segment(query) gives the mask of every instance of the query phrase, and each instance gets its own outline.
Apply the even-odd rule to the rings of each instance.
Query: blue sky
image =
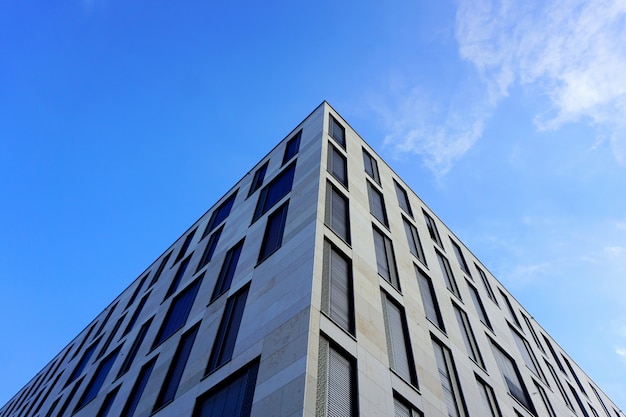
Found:
[[[293,2],[279,1],[188,2],[96,0],[54,2],[4,0],[0,17],[0,292],[0,404],[4,404],[115,297],[322,100],[328,100],[507,287],[614,401],[626,409],[626,78],[626,2],[618,0],[428,1]]]

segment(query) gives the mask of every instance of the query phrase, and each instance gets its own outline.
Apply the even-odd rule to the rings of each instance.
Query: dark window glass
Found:
[[[163,271],[171,256],[172,252],[169,252],[162,260],[159,265],[157,269],[157,270],[153,276],[149,285],[149,288],[153,286],[158,280]]]
[[[125,314],[120,317],[111,330],[109,334],[102,346],[96,358],[99,358],[103,356],[106,352],[122,323],[125,319],[126,315]]]
[[[217,282],[212,295],[211,302],[229,289],[233,279],[237,265],[244,243],[244,238],[226,252],[225,258],[218,276]]]
[[[422,271],[419,268],[415,267],[422,300],[425,311],[426,318],[434,324],[440,329],[445,332],[445,328],[438,304],[433,285],[431,279]]]
[[[328,157],[327,168],[330,173],[340,182],[347,187],[348,186],[347,167],[347,161],[345,156],[336,148],[332,145],[329,144]]]
[[[51,417],[55,409],[59,402],[62,397],[59,397],[55,399],[45,416],[46,417]]]
[[[529,394],[524,384],[516,364],[515,363],[508,354],[507,354],[500,348],[494,344],[492,344],[495,357],[510,394],[533,414],[536,415],[534,407]]]
[[[602,407],[607,417],[610,417],[609,412],[603,400],[598,391],[594,386],[590,384],[590,386],[595,395]]]
[[[470,358],[480,366],[484,368],[484,364],[473,332],[467,314],[460,307],[453,303],[455,314],[467,352]]]
[[[122,337],[129,333],[131,331],[135,324],[140,314],[148,299],[150,294],[148,293],[141,299],[129,321],[123,333]]]
[[[333,417],[355,417],[359,415],[357,404],[357,390],[356,365],[354,360],[346,354],[339,350],[326,339],[322,337],[320,340],[320,345],[318,359],[317,402],[316,406],[317,412],[316,416]]]
[[[369,181],[368,184],[368,191],[370,211],[372,215],[384,225],[388,228],[388,220],[385,207],[383,196]]]
[[[254,175],[248,196],[248,197],[253,194],[256,190],[262,186],[265,176],[268,167],[269,161],[267,161],[260,167],[256,170]]]
[[[210,233],[229,216],[231,210],[235,200],[238,191],[236,191],[229,197],[213,212],[205,230],[204,230],[202,238],[206,237]]]
[[[261,190],[253,218],[253,221],[255,221],[272,208],[277,203],[291,191],[295,170],[295,162],[283,170],[283,171]]]
[[[363,156],[365,172],[377,183],[380,184],[380,179],[378,170],[377,161],[363,148]]]
[[[58,417],[62,417],[64,414],[70,403],[76,396],[76,394],[84,379],[84,377],[81,377],[76,383],[63,403],[61,407],[56,415]]]
[[[347,243],[350,243],[349,212],[349,208],[348,199],[336,188],[328,181],[326,191],[326,199],[325,224]]]
[[[149,272],[143,276],[140,280],[129,300],[125,308],[126,309],[127,309],[133,304],[141,289],[149,275]]]
[[[248,292],[248,287],[246,287],[228,299],[211,353],[206,371],[207,374],[213,371],[231,359],[243,315]]]
[[[330,135],[341,147],[345,149],[346,147],[345,130],[343,126],[339,124],[337,120],[334,117],[330,116]]]
[[[161,343],[184,325],[190,312],[201,283],[202,277],[200,277],[179,293],[173,300],[152,346],[155,347]]]
[[[74,359],[79,353],[83,351],[83,348],[85,344],[89,339],[89,337],[93,331],[96,325],[95,321],[89,328],[77,349],[74,352],[70,360]],[[70,348],[66,350],[64,355],[60,362],[57,363],[57,368],[64,361],[66,357],[69,353],[72,347],[72,345]]]
[[[185,273],[188,266],[193,253],[192,253],[179,264],[177,271],[171,282],[164,299],[166,299],[175,293]]]
[[[252,403],[258,370],[258,361],[255,361],[233,374],[206,393],[197,398],[192,417],[214,417],[218,416],[249,417],[251,412]]]
[[[413,224],[403,217],[403,220],[405,231],[409,245],[410,252],[424,265],[427,265],[420,238],[417,230]]]
[[[545,381],[545,377],[543,374],[535,356],[534,355],[530,346],[526,340],[514,329],[510,327],[513,337],[523,359],[526,365],[536,376]]]
[[[456,242],[451,239],[449,240],[451,241],[454,251],[454,252],[461,269],[471,278],[471,274],[468,266],[464,256],[460,247]]]
[[[121,417],[131,417],[134,413],[145,388],[147,384],[156,361],[157,357],[154,358],[144,365],[143,365],[133,386],[120,416]]]
[[[196,273],[212,260],[211,259],[216,248],[224,226],[222,226],[214,232],[209,238],[201,258],[196,269]]]
[[[447,259],[438,251],[436,251],[437,256],[440,267],[442,271],[443,277],[447,288],[456,296],[461,300],[459,289],[449,263]]]
[[[341,327],[350,333],[354,334],[354,315],[353,294],[351,264],[348,258],[340,252],[326,240],[324,248],[322,292],[322,311],[329,316]]]
[[[580,390],[586,397],[588,395],[587,394],[583,386],[569,360],[563,355],[562,354],[562,358],[565,364],[566,365]]]
[[[499,290],[501,296],[504,301],[507,308],[507,310],[511,319],[520,329],[521,325],[518,319],[514,309],[509,299],[504,293],[502,290]]]
[[[186,252],[190,245],[192,241],[197,229],[193,229],[187,236],[181,247],[175,260],[174,263],[176,263],[182,259],[185,256]]]
[[[270,215],[268,217],[267,223],[259,255],[258,262],[261,262],[281,247],[285,228],[288,209],[288,202],[287,202],[277,209]]]
[[[439,247],[443,248],[443,245],[439,234],[437,228],[435,221],[431,216],[424,211],[423,212],[425,219],[426,224],[431,238]]]
[[[498,305],[497,298],[496,300],[495,294],[484,271],[475,263],[476,264],[474,264],[480,276],[488,296],[496,305]]]
[[[85,351],[83,355],[71,374],[66,383],[65,386],[69,385],[72,382],[82,373],[89,361],[91,357],[94,353],[99,342],[99,340],[97,340],[88,347]]]
[[[402,187],[394,180],[394,184],[399,204],[403,211],[412,218],[413,215],[409,201],[408,195],[405,189]]]
[[[580,397],[573,386],[569,385],[569,382],[568,384],[569,388],[576,402],[584,417],[589,417],[589,415],[586,409],[586,408],[580,398]]]
[[[290,160],[298,153],[302,131],[299,131],[295,136],[288,141],[286,145],[284,154],[282,164],[284,164]]]
[[[158,396],[154,408],[154,412],[174,400],[178,388],[193,345],[199,328],[199,323],[189,330],[182,336],[166,375],[165,379]]]
[[[378,274],[391,284],[396,289],[400,290],[398,275],[391,240],[382,232],[375,227],[374,226],[373,233],[378,273]]]
[[[404,312],[387,294],[382,293],[383,312],[389,360],[391,368],[399,375],[412,385],[417,386],[417,379],[411,346],[408,334],[408,329]]]
[[[492,327],[481,299],[476,288],[468,284],[468,288],[476,311],[482,323],[488,327],[488,328],[492,329]]]
[[[75,411],[81,408],[96,397],[103,384],[119,353],[119,348],[118,348],[100,362],[96,371],[76,406]]]
[[[536,344],[542,352],[546,353],[545,352],[544,348],[540,341],[534,328],[531,323],[530,319],[524,314],[522,312],[522,316]]]
[[[560,380],[554,369],[548,361],[544,359],[544,362],[546,365],[557,386],[562,397],[567,406],[572,410],[573,410],[573,405],[567,394],[564,389]]]
[[[97,417],[106,417],[111,409],[114,402],[116,396],[121,386],[122,385],[118,385],[118,386],[109,392],[106,396],[96,416]]]
[[[449,349],[439,342],[433,339],[432,344],[438,369],[440,381],[449,417],[464,417],[468,415],[464,401],[463,396],[451,353]]]
[[[126,355],[118,373],[117,377],[119,377],[125,373],[129,370],[137,354],[152,322],[152,318],[150,318],[142,325],[134,341]]]
[[[107,313],[104,319],[100,324],[99,327],[94,336],[94,339],[100,335],[103,329],[108,322],[112,315],[118,304],[117,302],[114,304],[109,308]]]
[[[555,362],[561,371],[565,374],[566,374],[566,372],[554,348],[551,343],[546,336],[542,334],[542,335],[547,346]]]

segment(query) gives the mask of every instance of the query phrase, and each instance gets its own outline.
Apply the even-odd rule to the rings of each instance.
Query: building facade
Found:
[[[325,101],[318,107],[214,205],[0,410],[0,417],[122,416],[127,417],[327,416],[626,417],[617,407],[419,198]]]

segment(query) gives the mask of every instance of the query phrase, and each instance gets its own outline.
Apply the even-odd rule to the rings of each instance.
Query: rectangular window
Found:
[[[168,404],[174,400],[178,388],[199,328],[199,322],[182,336],[176,351],[169,367],[155,404],[152,412],[154,412]]]
[[[102,405],[100,407],[96,417],[106,417],[111,409],[117,394],[122,384],[120,384],[108,393],[103,401]]]
[[[142,367],[128,397],[120,417],[132,417],[135,411],[150,377],[152,371],[157,359],[156,355],[154,358],[144,365]]]
[[[554,348],[546,336],[542,334],[544,340],[555,362],[561,371],[565,374],[566,374],[566,372]]]
[[[258,189],[262,186],[265,176],[269,163],[267,160],[264,164],[255,171],[254,175],[248,195],[249,197]]]
[[[282,206],[275,210],[272,214],[268,216],[266,227],[259,254],[258,263],[260,263],[276,251],[282,246],[282,243],[288,210],[288,200]]]
[[[331,175],[345,186],[348,187],[347,166],[347,161],[345,156],[335,147],[329,143],[327,169],[331,174]]]
[[[229,215],[237,195],[237,189],[233,194],[226,199],[212,214],[206,227],[203,233],[202,238],[206,237],[210,233],[226,219]]]
[[[101,357],[105,354],[122,323],[125,320],[126,314],[123,314],[117,321],[102,345],[100,350],[96,358],[97,359]]]
[[[455,254],[456,257],[461,269],[471,278],[472,278],[469,268],[462,251],[460,246],[451,238],[450,238]]]
[[[193,252],[189,256],[182,261],[179,265],[176,273],[172,280],[164,298],[164,300],[171,296],[177,289],[184,275],[189,264],[191,258],[193,254]]]
[[[492,329],[492,327],[481,299],[478,292],[476,288],[468,284],[468,288],[476,311],[482,323],[490,329]]]
[[[225,308],[216,337],[211,353],[206,371],[206,374],[212,372],[230,360],[232,357],[239,329],[243,315],[248,292],[247,286],[228,299]]]
[[[327,241],[324,245],[323,271],[322,290],[322,311],[327,315],[337,324],[349,333],[354,334],[354,316],[353,293],[352,268],[350,260]]]
[[[491,417],[502,417],[500,409],[497,402],[495,394],[491,386],[490,386],[477,375],[475,375],[476,379],[479,389],[481,400],[485,409],[489,411],[488,416]]]
[[[482,368],[484,368],[484,364],[473,332],[467,314],[460,307],[453,303],[453,306],[458,325],[469,357]]]
[[[426,318],[434,324],[445,333],[445,328],[438,304],[432,281],[421,269],[415,267],[423,305],[424,306]]]
[[[125,308],[125,310],[129,308],[134,302],[144,284],[150,273],[149,271],[148,273],[143,276],[140,280],[138,284],[132,294]]]
[[[377,183],[380,184],[380,180],[378,168],[376,159],[373,158],[371,154],[370,154],[363,148],[363,156],[365,172]]]
[[[241,369],[236,372],[201,396],[196,401],[192,417],[204,417],[225,416],[250,417],[259,364],[257,360]]]
[[[461,299],[459,289],[455,278],[453,274],[448,260],[437,250],[436,251],[438,260],[443,276],[446,286],[457,298]]]
[[[531,347],[528,343],[513,327],[509,326],[516,344],[525,363],[528,368],[539,378],[545,381],[545,377],[542,372],[538,362],[532,351]]]
[[[96,397],[103,384],[119,353],[120,349],[118,348],[105,358],[100,363],[77,404],[74,410],[75,411],[81,408]]]
[[[129,333],[133,328],[138,318],[150,295],[150,293],[144,295],[138,304],[125,329],[122,335],[122,337],[123,337]]]
[[[424,415],[416,410],[409,402],[397,395],[394,395],[394,417],[421,417]]]
[[[562,355],[562,358],[570,372],[581,392],[587,397],[588,397],[586,392],[582,384],[572,366],[570,362],[565,356],[566,355]]]
[[[129,370],[137,354],[148,331],[151,324],[153,318],[150,318],[142,325],[134,341],[126,355],[117,376],[118,378]]]
[[[273,180],[264,187],[262,189],[260,193],[252,220],[253,222],[269,211],[272,207],[286,196],[291,190],[295,172],[295,161],[277,175]]]
[[[294,157],[298,153],[299,149],[301,136],[303,131],[301,129],[295,136],[288,140],[286,145],[282,163],[283,165]]]
[[[408,195],[405,189],[403,188],[394,180],[394,184],[396,193],[398,200],[399,205],[404,212],[410,217],[412,218],[413,216],[409,200]]]
[[[199,277],[178,294],[174,297],[153,344],[153,348],[156,347],[182,327],[183,327],[187,319],[193,305],[203,277]]]
[[[550,402],[546,392],[545,391],[541,385],[535,381],[533,381],[535,386],[536,391],[538,392],[541,398],[549,417],[557,417],[557,416]]]
[[[100,324],[94,336],[94,339],[100,335],[103,330],[103,329],[108,322],[112,315],[118,304],[118,302],[117,302],[110,307],[109,307],[108,311],[104,319]]]
[[[76,394],[84,379],[84,377],[81,377],[76,383],[72,389],[59,410],[57,414],[57,417],[62,417],[68,407],[70,403],[76,396]]]
[[[199,271],[210,262],[217,246],[220,237],[223,230],[224,226],[222,226],[211,234],[205,247],[204,251],[196,269],[197,273]]]
[[[398,290],[400,290],[397,268],[396,267],[395,258],[391,241],[386,235],[374,226],[373,229],[373,234],[376,257],[378,274]]]
[[[545,352],[544,348],[539,339],[530,320],[526,315],[522,313],[522,316],[536,344],[540,350],[544,353],[546,353]]]
[[[434,219],[427,213],[423,210],[423,215],[424,213],[425,221],[431,238],[440,248],[444,248]]]
[[[570,399],[563,387],[559,378],[551,364],[544,359],[544,361],[552,377],[555,382],[564,401],[568,407],[572,410],[573,410],[573,404],[572,404]]]
[[[196,232],[197,228],[191,231],[187,236],[181,247],[175,260],[174,263],[175,264],[182,259],[185,255],[191,243]]]
[[[336,348],[325,338],[321,336],[318,361],[317,392],[316,417],[355,417],[359,415],[357,404],[357,386],[356,367],[355,360]]]
[[[332,116],[330,116],[330,125],[329,134],[342,148],[346,149],[346,145],[345,130],[343,126],[339,124],[337,120]]]
[[[496,360],[509,392],[515,399],[534,415],[536,415],[535,409],[531,400],[528,392],[523,382],[520,372],[512,358],[499,347],[493,343],[492,344],[493,350]]]
[[[94,353],[100,340],[99,338],[89,346],[85,351],[67,381],[64,387],[66,387],[72,382],[80,375],[81,375],[83,371],[88,363],[91,357]]]
[[[161,275],[172,254],[171,250],[162,260],[159,265],[148,287],[149,288],[150,288],[157,282]]]
[[[418,384],[410,340],[408,334],[408,329],[404,312],[386,293],[382,294],[383,313],[390,366],[395,372],[408,382],[415,386]]]
[[[445,402],[448,412],[448,417],[465,417],[468,415],[460,385],[450,350],[441,343],[433,338],[432,343],[439,374],[439,377]]]
[[[244,243],[245,238],[244,238],[227,251],[219,274],[217,280],[211,299],[213,301],[230,288],[236,269],[238,262]]]
[[[410,252],[424,265],[427,265],[420,238],[416,227],[405,218],[403,216],[403,220],[405,231],[409,245]]]
[[[389,228],[388,220],[385,207],[383,195],[369,182],[367,182],[368,187],[369,205],[371,214],[384,225]]]
[[[335,187],[329,182],[327,182],[326,193],[325,223],[327,226],[347,243],[350,243],[349,210],[349,206],[348,199]]]
[[[590,386],[596,397],[601,405],[607,416],[608,417],[610,417],[609,412],[602,398],[597,390],[594,386],[590,384]]]
[[[568,383],[568,385],[573,396],[579,408],[584,416],[585,417],[589,417],[589,415],[584,405],[574,387],[572,386]]]
[[[474,264],[478,272],[486,292],[487,292],[488,297],[497,305],[498,305],[497,298],[496,300],[495,294],[492,288],[484,271],[475,263]]]
[[[500,295],[501,297],[504,301],[511,320],[515,323],[514,324],[521,328],[521,325],[518,319],[514,309],[509,299],[504,293],[501,289],[499,289]]]

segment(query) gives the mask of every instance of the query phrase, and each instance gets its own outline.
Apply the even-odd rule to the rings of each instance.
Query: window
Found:
[[[98,329],[95,334],[94,338],[98,337],[101,333],[103,329],[112,315],[118,304],[117,302],[111,306],[108,311],[104,319],[100,324]]]
[[[286,145],[284,154],[282,164],[284,164],[294,157],[298,153],[299,149],[300,141],[302,133],[301,129],[295,136],[288,141]]]
[[[440,329],[445,332],[445,328],[438,304],[432,281],[421,269],[415,267],[422,300],[425,311],[426,318],[434,324]]]
[[[345,186],[348,187],[347,166],[347,161],[345,156],[333,145],[329,144],[327,167],[327,169],[331,174],[335,178]]]
[[[154,358],[144,365],[142,367],[128,397],[120,417],[131,417],[134,413],[145,388],[147,384],[156,361],[157,357],[155,356]]]
[[[171,282],[164,299],[166,299],[174,293],[177,289],[183,277],[188,266],[193,253],[183,260],[178,267],[177,271]]]
[[[96,358],[97,359],[103,356],[110,345],[126,316],[124,313],[117,321],[114,326],[111,330],[109,334],[102,346]]]
[[[118,348],[100,362],[97,369],[76,406],[75,411],[81,408],[96,397],[116,359],[120,349]]]
[[[232,195],[227,198],[212,214],[206,227],[203,233],[202,238],[206,237],[210,233],[229,216],[231,210],[235,200],[237,194],[236,190]]]
[[[233,279],[237,265],[244,243],[244,238],[227,251],[219,274],[217,280],[211,299],[212,302],[229,289]]]
[[[451,269],[449,262],[440,252],[436,250],[436,252],[439,264],[442,271],[443,276],[446,286],[457,298],[461,299],[459,289]]]
[[[534,407],[529,394],[522,380],[521,375],[515,363],[508,354],[492,342],[493,351],[498,365],[509,392],[515,399],[534,415],[536,415]]]
[[[477,375],[475,375],[476,379],[479,389],[481,399],[485,409],[489,411],[488,417],[502,417],[500,409],[497,402],[495,394],[491,386],[490,386]]]
[[[460,307],[453,303],[453,306],[458,325],[469,357],[482,368],[484,368],[484,364],[473,332],[467,314]]]
[[[368,187],[369,205],[371,214],[384,225],[388,228],[388,220],[385,207],[383,196],[370,182],[367,182]]]
[[[382,293],[383,313],[390,366],[394,371],[412,385],[417,386],[417,379],[411,346],[408,334],[408,329],[404,312],[387,294]]]
[[[153,348],[157,346],[182,327],[183,327],[191,310],[201,283],[202,277],[200,277],[175,296],[170,306],[153,344]]]
[[[545,380],[545,376],[543,374],[535,356],[534,355],[528,343],[516,330],[509,326],[516,344],[527,367],[538,377],[543,380]]]
[[[490,329],[492,329],[492,327],[481,299],[476,288],[468,284],[468,288],[476,311],[482,323]]]
[[[465,417],[468,415],[464,401],[460,385],[450,350],[438,341],[432,338],[432,344],[438,369],[440,381],[449,417]]]
[[[471,274],[468,266],[461,249],[459,245],[451,238],[450,238],[455,254],[456,257],[461,269],[471,278]]]
[[[439,235],[435,221],[430,215],[423,210],[423,215],[424,213],[425,220],[431,239],[441,248],[443,248],[443,245],[441,239]]]
[[[601,405],[607,416],[608,417],[610,417],[609,412],[602,398],[597,390],[594,386],[590,384],[590,386],[596,397]]]
[[[152,322],[152,318],[150,318],[142,325],[134,341],[129,350],[126,354],[126,356],[121,366],[117,376],[118,378],[129,370],[137,354]]]
[[[321,336],[318,361],[317,392],[316,417],[355,417],[359,415],[357,404],[357,390],[356,365],[354,360],[346,354],[339,350],[325,338]]]
[[[59,410],[57,414],[57,417],[62,417],[70,403],[76,396],[76,394],[84,379],[84,377],[81,377],[76,383],[72,389]]]
[[[378,274],[398,290],[400,290],[398,275],[391,240],[379,230],[375,227],[373,227],[373,234],[377,265]]]
[[[153,286],[158,280],[163,271],[171,256],[172,252],[170,251],[162,260],[159,265],[149,285],[149,288]]]
[[[322,311],[332,319],[337,324],[349,333],[354,334],[354,315],[353,294],[351,264],[348,258],[341,253],[326,240],[324,247],[323,269],[322,292]]]
[[[555,362],[561,371],[565,374],[566,374],[565,370],[554,348],[546,336],[542,334],[544,340]]]
[[[295,162],[291,164],[280,173],[268,184],[260,192],[252,222],[254,222],[273,207],[277,203],[291,191],[295,170]]]
[[[505,303],[507,310],[512,321],[521,329],[521,325],[516,315],[513,307],[509,299],[500,288],[499,290],[500,294]]]
[[[193,345],[199,328],[199,322],[182,336],[176,351],[169,367],[155,404],[153,411],[156,411],[174,400],[178,388]]]
[[[406,233],[410,251],[422,264],[426,266],[426,261],[425,257],[417,229],[407,219],[403,217],[404,228]]]
[[[394,395],[394,417],[422,417],[422,414],[415,409],[410,403],[397,395]]]
[[[326,199],[325,224],[347,243],[350,243],[349,210],[348,199],[336,188],[328,181],[326,189]]]
[[[562,354],[562,358],[570,372],[581,392],[586,396],[587,396],[587,394],[582,384],[572,366],[569,360],[563,355]]]
[[[380,184],[380,179],[378,170],[377,161],[363,148],[363,156],[365,172],[377,183]]]
[[[258,189],[262,186],[264,179],[269,163],[267,160],[264,164],[255,171],[254,175],[248,195],[249,197]]]
[[[131,331],[135,324],[140,314],[150,295],[150,293],[144,295],[135,309],[135,310],[124,331],[122,337],[129,333]]]
[[[486,292],[487,292],[488,299],[489,297],[497,306],[498,304],[495,295],[486,275],[484,271],[475,263],[474,264],[478,272]]]
[[[230,416],[245,417],[249,417],[251,410],[259,364],[257,360],[236,372],[204,394],[197,399],[192,416],[197,417]]]
[[[126,309],[128,309],[134,302],[150,273],[149,272],[143,276],[139,282],[137,286],[133,292],[125,308]]]
[[[412,218],[413,214],[410,205],[408,196],[406,190],[403,188],[394,180],[394,184],[399,205],[404,212]]]
[[[272,213],[268,218],[265,232],[261,246],[258,261],[260,263],[281,247],[285,228],[288,209],[288,201]]]
[[[218,242],[224,227],[225,226],[221,226],[221,227],[211,234],[208,241],[201,258],[196,269],[196,273],[197,272],[202,269],[205,265],[209,263],[215,251]]]
[[[545,391],[541,385],[535,381],[533,381],[535,386],[535,388],[539,394],[541,398],[545,408],[549,416],[550,417],[557,417],[557,416],[550,402],[546,392]]]
[[[584,416],[585,417],[589,417],[589,415],[584,405],[574,387],[572,386],[568,383],[568,385],[573,396],[579,408]]]
[[[97,417],[106,417],[112,407],[113,403],[120,388],[122,384],[120,384],[108,393],[105,398],[96,416]]]
[[[213,371],[231,359],[241,322],[248,293],[248,286],[243,289],[228,299],[225,308],[216,337],[211,353],[206,371],[207,374]]]
[[[530,320],[526,315],[522,313],[522,316],[536,344],[539,348],[541,351],[545,353],[545,351],[532,325]]]
[[[345,149],[346,147],[345,130],[343,126],[341,126],[333,116],[330,116],[330,128],[329,134],[341,147]]]
[[[82,373],[96,349],[97,346],[100,340],[98,340],[91,344],[85,351],[79,362],[77,364],[67,381],[64,387],[66,387],[78,377]]]
[[[174,262],[174,264],[181,260],[185,255],[187,250],[189,247],[191,243],[196,232],[197,228],[191,231],[187,236],[180,249],[176,258]]]
[[[563,399],[567,406],[572,410],[573,410],[573,405],[570,400],[561,383],[553,367],[544,358],[544,361],[548,369],[556,384]]]

